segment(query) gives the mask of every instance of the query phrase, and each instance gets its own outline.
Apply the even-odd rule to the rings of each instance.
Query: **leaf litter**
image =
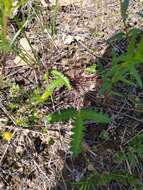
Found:
[[[0,92],[1,108],[0,112],[2,125],[0,127],[4,134],[8,129],[15,134],[10,143],[5,142],[1,137],[0,142],[0,155],[1,159],[0,166],[0,189],[26,189],[32,190],[53,189],[71,189],[70,182],[79,180],[82,176],[88,174],[91,170],[106,171],[110,171],[114,164],[114,156],[116,151],[120,149],[120,145],[125,143],[133,136],[141,131],[142,120],[135,117],[140,117],[140,113],[137,114],[133,113],[133,103],[123,98],[113,98],[105,100],[96,98],[97,91],[100,86],[100,79],[98,79],[98,73],[91,75],[87,75],[86,68],[91,65],[96,64],[100,56],[103,60],[103,64],[107,65],[111,63],[111,50],[107,51],[109,44],[105,41],[122,27],[121,18],[119,14],[119,4],[114,0],[91,2],[92,6],[84,6],[91,3],[88,1],[83,1],[83,5],[79,5],[69,2],[68,5],[62,1],[56,17],[56,35],[52,37],[50,33],[49,27],[42,31],[40,18],[47,24],[52,17],[52,4],[47,3],[47,1],[42,1],[38,5],[43,11],[43,15],[35,19],[27,28],[27,33],[31,43],[36,49],[39,59],[38,68],[34,68],[30,65],[23,62],[19,63],[14,61],[21,58],[9,55],[5,68],[5,78],[10,81],[19,85],[27,92],[31,92],[37,85],[37,83],[44,84],[43,79],[43,75],[54,68],[62,72],[69,77],[74,90],[68,92],[67,90],[62,88],[54,92],[53,98],[39,108],[40,115],[37,123],[32,125],[28,128],[22,128],[16,125],[13,119],[22,114],[29,114],[25,107],[24,98],[21,103],[22,109],[27,111],[14,112],[10,111],[8,105],[11,100],[9,96],[9,87],[3,87]],[[73,160],[70,150],[70,139],[72,126],[70,122],[67,124],[60,123],[52,125],[47,125],[43,116],[56,110],[71,106],[78,108],[85,106],[96,107],[97,110],[102,111],[106,110],[114,120],[109,126],[105,125],[101,126],[91,121],[87,122],[87,126],[85,136],[85,151],[77,158]],[[140,20],[135,16],[140,7],[139,1],[134,1],[130,7],[134,21],[129,23],[132,26],[137,25],[142,26]],[[31,50],[24,37],[20,37],[19,42],[29,54],[33,57]],[[109,133],[109,138],[104,144],[100,138],[103,129]],[[124,91],[126,87],[119,84],[118,88]],[[138,94],[141,99],[142,93],[134,89]],[[121,49],[122,45],[119,43],[117,48]],[[111,189],[114,189],[115,185],[111,184]],[[47,7],[49,12],[47,17]],[[25,97],[26,101],[29,98]],[[118,183],[115,187],[118,188]]]

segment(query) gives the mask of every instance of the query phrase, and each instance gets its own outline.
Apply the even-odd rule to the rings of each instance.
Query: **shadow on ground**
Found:
[[[136,176],[140,178],[141,176],[140,174],[141,170],[137,167],[132,166],[128,166],[128,160],[127,160],[121,164],[118,163],[115,158],[116,153],[122,150],[124,146],[122,145],[126,142],[132,137],[142,130],[141,124],[136,118],[137,114],[140,119],[141,119],[141,114],[138,114],[134,111],[133,106],[128,97],[127,98],[115,95],[111,97],[106,96],[103,98],[97,96],[97,89],[95,90],[89,91],[84,94],[84,107],[90,107],[99,111],[105,112],[109,114],[112,119],[111,123],[107,125],[103,125],[92,122],[87,122],[86,127],[84,141],[86,145],[85,151],[78,156],[78,157],[74,159],[69,156],[65,157],[65,166],[62,173],[63,179],[57,185],[53,190],[79,190],[79,187],[74,187],[71,183],[77,182],[84,177],[86,177],[95,172],[99,173],[104,181],[104,174],[109,174],[113,172],[126,173]],[[108,40],[108,46],[105,51],[102,57],[98,60],[97,65],[102,66],[102,69],[109,69],[111,66],[112,53],[113,49],[118,55],[122,55],[123,53],[127,51],[127,41],[125,37],[121,38],[121,34],[116,34],[112,39]],[[113,180],[107,185],[99,186],[91,189],[102,190],[108,190],[106,189],[115,190],[133,190],[133,187],[130,187],[129,182],[121,182]],[[116,91],[122,94],[128,94],[140,96],[141,91],[134,86],[128,86],[124,84],[119,82],[114,89]],[[100,179],[96,176],[93,183],[97,185]],[[97,83],[102,81],[98,78]]]

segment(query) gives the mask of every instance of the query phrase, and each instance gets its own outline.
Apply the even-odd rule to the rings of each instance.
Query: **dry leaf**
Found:
[[[21,51],[20,55],[15,57],[14,62],[17,66],[18,65],[33,64],[35,61],[36,63],[36,61],[31,48],[29,43],[26,38],[21,38],[19,42],[20,43],[20,47]]]

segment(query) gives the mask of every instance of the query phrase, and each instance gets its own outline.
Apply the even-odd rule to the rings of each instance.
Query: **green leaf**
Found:
[[[80,112],[78,112],[76,116],[75,123],[74,121],[74,126],[75,126],[72,131],[73,131],[71,146],[71,150],[72,150],[74,158],[76,156],[81,152],[82,148],[81,148],[83,140],[84,135],[84,131],[85,127],[83,121],[81,117]]]
[[[7,40],[1,32],[0,35],[0,49],[6,51],[4,52],[9,52],[11,50],[13,49],[10,49],[10,43],[8,39]]]
[[[135,78],[138,83],[138,84],[142,89],[143,84],[142,86],[143,82],[140,75],[139,74],[135,67],[134,66],[130,68],[131,75]]]
[[[74,121],[74,126],[75,126],[72,131],[73,131],[72,139],[71,148],[73,152],[73,156],[77,156],[81,151],[82,149],[81,145],[83,140],[85,125],[84,127],[84,122],[87,120],[93,120],[102,123],[108,123],[111,121],[107,114],[104,114],[100,112],[99,113],[94,110],[86,108],[82,108],[82,109],[78,111],[74,108],[73,107],[65,109],[64,109],[54,113],[48,115],[47,119],[48,123],[52,123],[61,121],[65,121],[65,122],[71,119],[75,120]]]
[[[129,5],[129,0],[121,0],[121,15],[124,21],[126,21],[128,14],[127,16],[127,12]]]
[[[19,35],[21,34],[23,30],[28,24],[28,22],[29,24],[31,20],[32,22],[33,17],[29,16],[26,21],[22,24],[22,27],[21,25],[18,31],[17,31],[13,37],[13,39],[11,39],[10,43],[10,47],[13,47],[14,44]]]
[[[52,123],[62,121],[67,121],[76,117],[77,111],[75,108],[71,107],[70,108],[64,109],[53,113],[48,115],[47,117],[47,121],[50,123]]]
[[[55,77],[56,79],[60,79],[67,88],[69,90],[73,89],[72,88],[70,84],[69,79],[60,72],[56,70],[54,70],[51,72],[54,78]]]
[[[90,108],[83,108],[80,110],[80,114],[83,121],[90,120],[97,121],[95,122],[102,123],[109,123],[111,120],[108,115],[101,112],[98,112]]]
[[[120,151],[116,153],[115,158],[116,162],[120,164],[127,159],[126,158],[126,157],[123,152]]]
[[[118,62],[117,55],[114,49],[112,49],[112,66],[115,66]]]
[[[40,101],[43,102],[47,100],[48,100],[49,97],[52,96],[53,92],[55,89],[56,88],[62,86],[62,84],[63,84],[61,80],[53,80],[48,86],[45,90],[45,91],[42,96],[41,95]]]
[[[143,32],[142,35],[140,42],[139,41],[138,47],[136,51],[135,58],[140,61],[143,62]]]
[[[94,64],[90,66],[85,69],[85,71],[91,74],[94,73],[96,73],[96,69],[97,65],[95,64]]]
[[[128,49],[127,52],[128,56],[133,57],[135,49],[136,42],[137,32],[136,30],[133,30],[131,36],[131,38],[128,45]]]
[[[131,85],[133,85],[133,82],[124,78],[122,78],[119,80],[130,86]]]
[[[66,86],[68,90],[71,90],[72,88],[71,86],[68,78],[58,71],[56,70],[52,70],[52,72],[51,72],[53,76],[55,79],[56,80],[52,80],[50,84],[48,84],[48,86],[45,91],[41,97],[41,100],[40,98],[39,102],[43,102],[47,100],[48,100],[49,97],[52,96],[53,93],[56,88],[59,88],[64,85]]]
[[[103,95],[106,91],[110,91],[111,89],[110,90],[111,86],[111,80],[110,82],[107,78],[105,82],[104,80],[104,82],[100,89],[98,93],[98,95]]]

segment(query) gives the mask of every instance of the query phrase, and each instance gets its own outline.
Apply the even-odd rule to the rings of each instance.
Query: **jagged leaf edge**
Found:
[[[47,116],[47,121],[50,123],[58,122],[63,121],[67,121],[71,119],[74,119],[76,117],[77,111],[75,108],[71,107],[66,109],[65,109],[57,111],[57,112],[52,113]]]
[[[55,77],[61,80],[65,86],[66,86],[68,90],[71,90],[72,89],[69,79],[60,72],[56,70],[52,70],[52,72],[51,72],[53,76],[54,77]]]
[[[84,130],[85,128],[84,123],[81,117],[80,112],[78,112],[76,118],[74,122],[74,128],[72,130],[73,133],[71,137],[72,138],[71,143],[71,150],[73,154],[74,158],[75,157],[82,151],[82,145],[84,134]]]
[[[87,120],[91,120],[95,121],[99,123],[110,123],[111,120],[107,114],[102,112],[97,112],[96,110],[89,108],[83,108],[80,110],[80,114],[83,121]]]

